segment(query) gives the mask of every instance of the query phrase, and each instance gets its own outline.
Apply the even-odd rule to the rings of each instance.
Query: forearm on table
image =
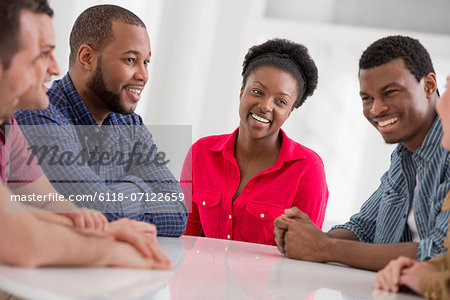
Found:
[[[38,213],[34,214],[37,218],[41,220],[69,227],[74,227],[74,223],[72,219],[64,215],[54,213],[44,212],[40,212],[42,213]]]
[[[82,265],[91,264],[102,257],[103,253],[94,249],[97,247],[96,243],[100,242],[100,238],[85,235],[67,226],[63,226],[54,223],[68,223],[65,217],[49,213],[43,213],[38,208],[28,207],[35,211],[35,213],[10,213],[0,210],[0,260],[6,263],[16,265],[32,267],[43,265],[52,265],[56,264],[73,265]],[[0,185],[0,206],[4,207],[5,200],[11,192],[3,185]],[[91,242],[92,239],[97,242]]]
[[[73,227],[74,225],[73,220],[68,217],[63,215],[50,212],[48,210],[37,207],[28,204],[24,204],[20,203],[14,203],[14,207],[10,207],[4,212],[0,210],[0,218],[2,214],[11,215],[15,214],[20,215],[24,217],[31,216],[31,218],[36,218],[43,221],[51,222],[66,226]],[[7,196],[5,197],[0,197],[0,203],[3,207],[4,199],[9,197],[11,191],[7,190],[3,185],[0,189],[1,196]]]
[[[66,216],[61,214],[49,212],[49,211],[36,207],[20,204],[19,205],[23,207],[21,210],[23,212],[22,215],[24,216],[28,215],[36,218],[40,220],[54,223],[66,226],[71,227],[75,226],[73,220]]]
[[[359,241],[357,237],[354,233],[349,230],[340,228],[336,229],[331,230],[325,234],[328,236],[328,237],[337,239],[350,240]]]
[[[51,201],[47,200],[50,199],[49,195],[51,195],[52,199],[59,200],[58,196],[59,194],[51,184],[45,174],[44,174],[35,180],[29,183],[16,188],[10,189],[11,194],[20,196],[25,195],[33,195],[33,201],[28,201],[26,202],[28,205],[40,208],[47,209],[47,207],[53,208],[54,205],[60,201]]]
[[[339,262],[353,267],[370,270],[377,271],[388,265],[389,261],[398,257],[401,255],[416,259],[418,246],[418,243],[409,242],[405,243],[385,244],[375,244],[343,239],[331,238],[325,261],[330,262]]]
[[[94,265],[99,262],[107,250],[105,247],[110,240],[107,238],[89,235],[86,235],[74,229],[51,222],[44,222],[33,215],[13,214],[10,215],[4,214],[0,216],[0,257],[3,262],[10,264],[29,267],[33,267],[49,265],[69,265],[73,266],[84,265]]]
[[[114,199],[118,197],[119,193],[123,193],[123,190],[127,190],[131,189],[130,193],[136,193],[140,191],[138,187],[127,180],[124,184],[120,183],[113,186],[109,186],[99,180],[94,180],[90,183],[80,188],[73,184],[64,184],[59,188],[66,194],[66,198],[56,190],[45,175],[42,176],[30,183],[20,187],[9,190],[12,195],[27,196],[32,196],[31,200],[27,201],[25,206],[16,206],[24,212],[33,211],[32,207],[34,207],[51,212],[60,213],[70,213],[76,211],[79,207],[75,204],[73,196],[70,202],[70,197],[78,194],[87,195],[103,194],[105,199]],[[89,208],[96,208],[100,210],[99,204],[103,206],[105,202],[101,201],[94,202],[90,201],[79,201],[80,206],[86,206]],[[90,174],[87,178],[94,178],[96,174]],[[14,202],[9,205],[14,205],[21,204],[21,202]],[[55,182],[56,185],[60,184]]]

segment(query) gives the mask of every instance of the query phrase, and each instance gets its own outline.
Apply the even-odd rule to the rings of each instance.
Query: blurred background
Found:
[[[444,90],[445,79],[450,73],[450,0],[377,0],[169,0],[113,0],[107,1],[85,0],[49,0],[55,12],[54,21],[56,33],[56,56],[64,76],[68,68],[69,34],[76,17],[85,9],[93,5],[109,3],[122,6],[134,12],[146,23],[151,41],[152,52],[149,80],[137,110],[147,125],[192,125],[192,141],[208,135],[229,133],[239,126],[238,110],[242,60],[249,47],[274,37],[285,38],[304,44],[317,64],[319,72],[319,83],[315,94],[287,120],[283,127],[289,137],[317,152],[324,161],[330,196],[323,230],[328,230],[332,225],[345,222],[377,188],[381,175],[387,170],[393,145],[386,145],[379,134],[363,117],[361,101],[359,97],[358,60],[365,48],[377,39],[389,35],[408,35],[420,40],[430,53],[434,63],[440,90]]]

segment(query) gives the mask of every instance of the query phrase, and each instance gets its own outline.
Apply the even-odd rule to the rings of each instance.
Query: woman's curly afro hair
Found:
[[[284,39],[271,39],[262,44],[251,47],[244,58],[242,75],[244,87],[249,76],[257,69],[263,66],[272,66],[280,69],[292,75],[297,80],[298,96],[293,105],[294,109],[300,107],[308,97],[312,95],[317,86],[318,80],[318,71],[314,62],[310,56],[306,47],[300,44]]]

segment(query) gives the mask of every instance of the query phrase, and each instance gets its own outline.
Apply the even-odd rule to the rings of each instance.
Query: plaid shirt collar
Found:
[[[60,85],[63,91],[67,98],[68,104],[73,107],[71,108],[78,113],[72,115],[72,120],[75,125],[98,125],[98,122],[94,118],[82,100],[71,79],[71,78],[68,72],[62,79],[54,82],[52,88],[53,89],[56,85]]]
[[[436,116],[434,121],[425,138],[422,144],[416,151],[412,152],[407,148],[401,144],[397,145],[396,152],[400,157],[404,157],[407,155],[411,155],[414,157],[419,157],[424,160],[428,159],[436,152],[437,148],[441,148],[440,141],[442,137],[443,132],[439,116]]]

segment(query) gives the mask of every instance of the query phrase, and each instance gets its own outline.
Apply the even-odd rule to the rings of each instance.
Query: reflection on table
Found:
[[[20,297],[38,299],[214,299],[303,299],[307,300],[318,299],[399,299],[420,299],[416,296],[407,294],[394,294],[373,290],[374,272],[363,271],[339,265],[312,263],[284,258],[275,247],[270,246],[223,240],[189,237],[180,238],[158,238],[161,246],[173,261],[174,271],[162,271],[104,268],[52,268],[30,269],[0,266],[0,288]]]

